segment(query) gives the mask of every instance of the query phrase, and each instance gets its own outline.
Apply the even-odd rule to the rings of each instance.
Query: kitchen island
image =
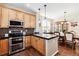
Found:
[[[51,56],[56,54],[57,52],[58,54],[58,37],[59,39],[58,35],[52,34],[34,34],[31,39],[31,43],[32,47],[33,47],[37,50],[42,54],[45,56]]]

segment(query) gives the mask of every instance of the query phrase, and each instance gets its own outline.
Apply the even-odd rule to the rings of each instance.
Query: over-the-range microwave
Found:
[[[24,22],[19,20],[9,20],[9,27],[23,27]]]

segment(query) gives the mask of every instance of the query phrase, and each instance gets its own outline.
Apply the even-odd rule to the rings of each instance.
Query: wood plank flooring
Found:
[[[12,55],[13,56],[42,56],[40,53],[33,48],[29,48],[25,50]]]
[[[60,46],[59,47],[59,52],[57,56],[79,56],[79,53],[78,53],[74,50],[70,48],[66,47],[62,46],[64,47]]]
[[[55,56],[79,56],[79,52],[78,54],[75,50],[73,50],[70,48],[69,47],[59,46],[59,53]],[[43,56],[41,54],[34,49],[32,48],[28,48],[30,49],[27,49],[18,53],[11,55],[14,56]]]

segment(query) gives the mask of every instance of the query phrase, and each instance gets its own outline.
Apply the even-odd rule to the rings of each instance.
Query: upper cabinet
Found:
[[[0,24],[0,28],[7,28],[8,26],[8,9],[6,8],[0,7],[0,19],[1,17]]]
[[[9,20],[16,20],[16,11],[11,9],[9,9],[8,12],[9,16]]]
[[[30,28],[30,15],[28,14],[24,14],[24,28]]]
[[[31,28],[35,28],[36,26],[36,16],[32,15],[30,16],[31,22],[30,21],[31,24]]]
[[[8,11],[9,16],[9,20],[23,20],[24,16],[24,13],[14,10],[10,9],[8,10],[9,12]]]
[[[22,11],[12,9],[5,7],[0,6],[0,28],[9,28],[9,20],[17,20],[24,21],[24,28],[35,28],[36,24],[36,16],[28,13],[20,12]]]
[[[25,22],[24,27],[27,28],[35,28],[36,26],[36,17],[33,15],[29,14],[25,14],[24,17],[24,24]]]
[[[24,17],[24,13],[17,11],[17,18],[15,19],[20,20],[22,20],[23,22]]]

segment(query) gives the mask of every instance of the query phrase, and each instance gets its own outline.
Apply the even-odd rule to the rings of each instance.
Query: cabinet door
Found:
[[[31,38],[30,36],[26,36],[25,40],[26,38],[25,43],[26,48],[27,47],[31,46],[31,40],[30,42]]]
[[[4,55],[8,54],[8,39],[2,39],[4,40],[0,40],[0,55]]]
[[[44,55],[45,53],[45,46],[44,39],[39,38],[38,41],[37,46],[37,50]]]
[[[24,13],[17,11],[17,20],[22,20],[23,22],[24,17]]]
[[[28,14],[24,14],[24,28],[30,28],[30,15]]]
[[[16,11],[11,9],[8,10],[9,16],[9,20],[16,20]]]
[[[1,19],[2,7],[0,7],[0,27],[1,25]]]
[[[31,20],[31,28],[35,28],[36,26],[36,17],[33,15],[32,14],[30,18]]]
[[[37,43],[36,45],[37,40],[35,36],[34,38],[32,35],[31,40],[31,44],[33,48],[34,46],[35,50],[37,47]]]
[[[2,8],[2,12],[1,19],[1,28],[8,28],[9,27],[8,24],[8,9],[6,8]]]

